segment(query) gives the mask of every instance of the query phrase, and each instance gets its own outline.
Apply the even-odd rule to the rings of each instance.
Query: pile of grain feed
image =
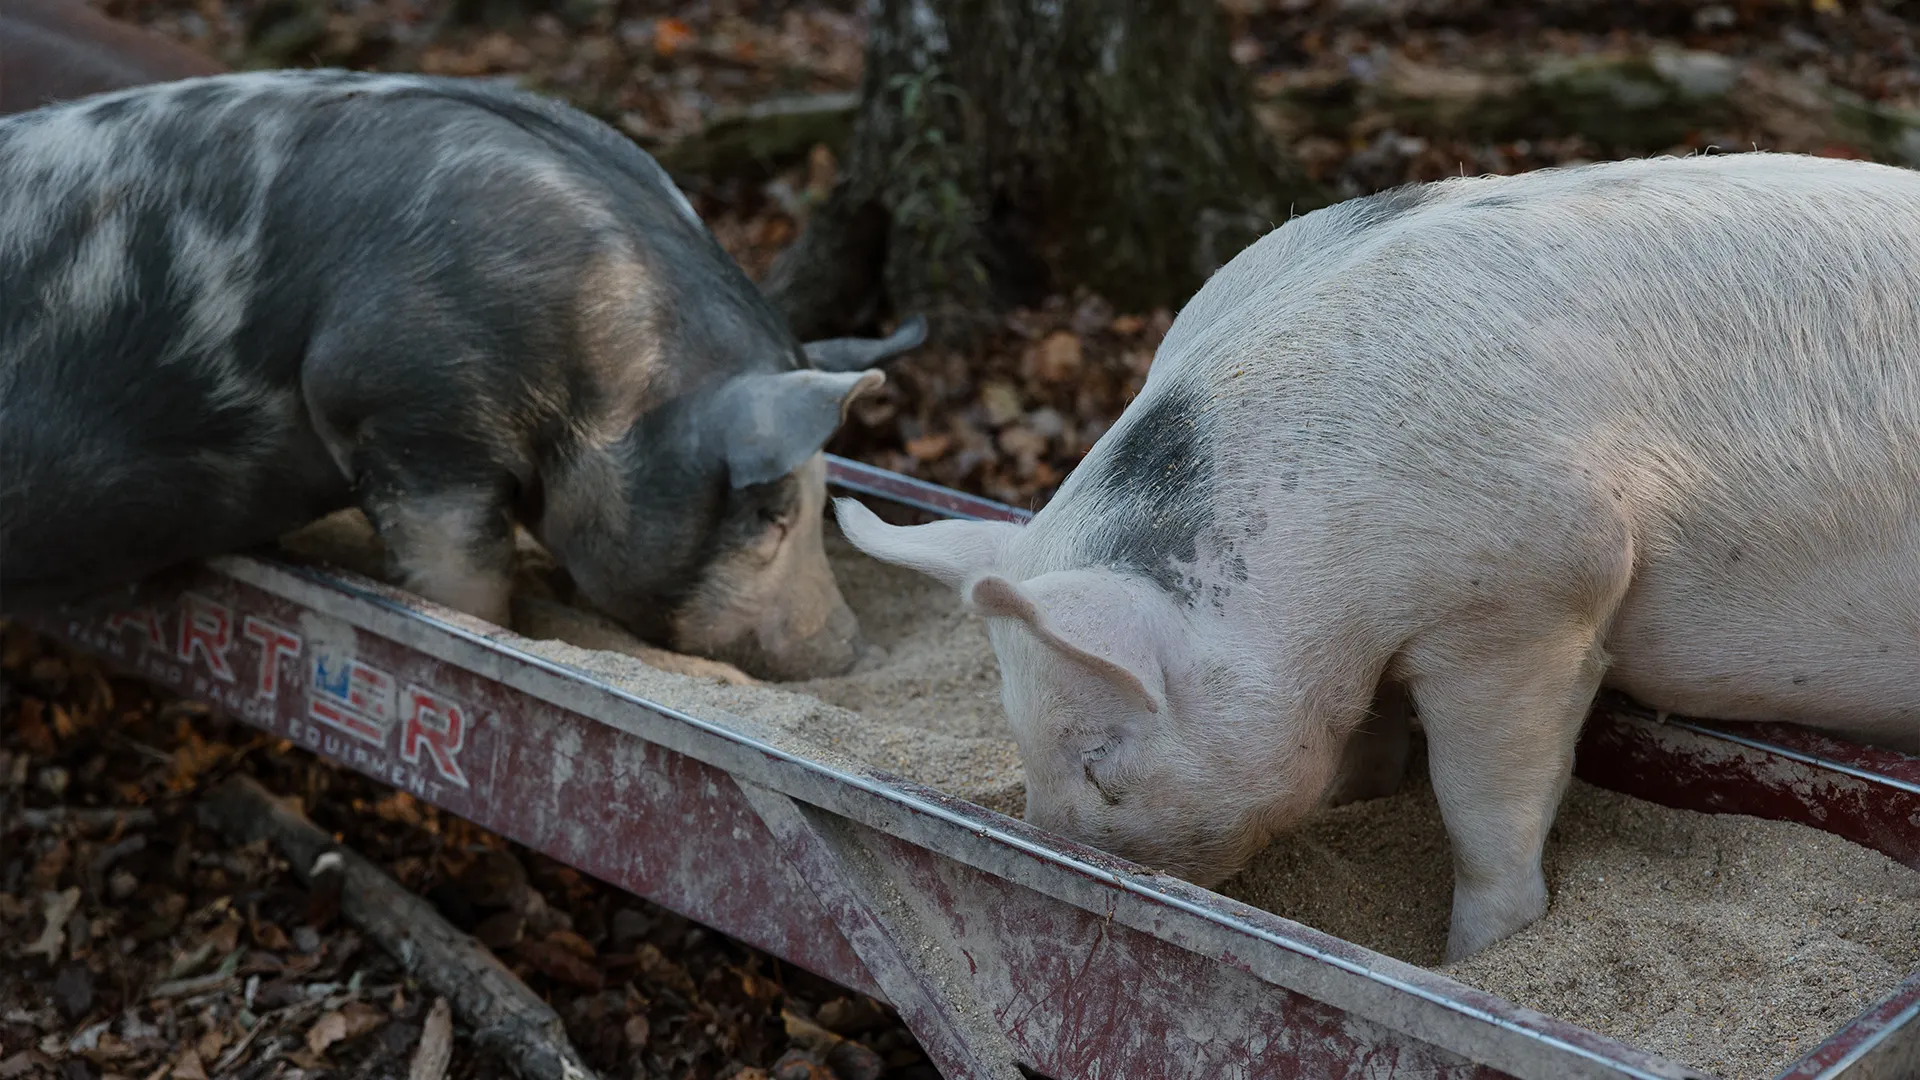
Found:
[[[1920,966],[1920,875],[1877,853],[1801,825],[1672,810],[1574,782],[1549,840],[1544,861],[1552,899],[1548,915],[1519,934],[1455,965],[1441,966],[1452,892],[1449,844],[1418,755],[1408,785],[1393,797],[1325,810],[1270,846],[1222,893],[1528,1006],[1729,1078],[1771,1076]],[[663,704],[729,724],[817,758],[889,771],[1017,817],[1024,803],[1023,773],[1000,710],[998,672],[981,622],[963,612],[954,594],[919,575],[862,557],[828,528],[828,549],[843,591],[869,638],[887,648],[852,674],[800,683],[741,685],[660,670],[641,661],[660,656],[603,618],[559,604],[545,581],[551,567],[533,545],[524,546],[514,629],[536,641],[528,649]],[[359,513],[347,511],[287,540],[289,549],[371,575],[380,568],[377,544]]]

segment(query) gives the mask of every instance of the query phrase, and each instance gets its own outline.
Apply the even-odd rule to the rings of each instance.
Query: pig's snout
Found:
[[[816,623],[810,630],[795,626],[791,619],[755,630],[731,642],[706,650],[756,677],[773,681],[798,681],[846,674],[862,659],[867,647],[855,615],[839,600],[823,620],[797,620]]]
[[[777,636],[766,662],[766,673],[760,677],[781,681],[794,681],[846,674],[859,663],[867,649],[857,618],[836,591],[825,620],[811,634],[790,633]]]
[[[822,557],[816,573],[802,576],[766,575],[759,582],[764,588],[745,590],[715,585],[696,594],[673,621],[672,646],[675,650],[725,661],[758,678],[773,681],[798,681],[846,674],[859,663],[868,649],[857,618],[845,602]]]
[[[825,653],[816,669],[823,675],[840,675],[852,670],[867,654],[870,648],[853,613],[842,600],[830,614],[825,632],[821,636],[825,644]]]

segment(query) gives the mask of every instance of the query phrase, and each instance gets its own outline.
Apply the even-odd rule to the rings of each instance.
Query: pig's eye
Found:
[[[779,550],[794,522],[794,515],[789,512],[769,509],[763,509],[758,512],[758,519],[761,527],[760,532],[754,543],[755,548],[770,558]]]
[[[1099,793],[1104,801],[1110,806],[1118,806],[1121,801],[1120,795],[1104,784],[1095,771],[1095,764],[1106,757],[1114,746],[1111,740],[1082,752],[1084,777]]]

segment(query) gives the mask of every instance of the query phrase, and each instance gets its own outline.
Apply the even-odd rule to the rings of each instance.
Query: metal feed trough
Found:
[[[369,580],[250,557],[212,559],[184,592],[152,596],[148,608],[37,627],[125,671],[166,686],[896,1008],[946,1077],[1012,1079],[1027,1069],[1058,1080],[1687,1077],[1707,1075],[1274,915],[1059,838],[917,783],[795,756],[715,722],[654,704],[524,650],[525,640]],[[1666,720],[1615,700],[1598,708],[1578,750],[1578,776],[1674,808],[1743,813],[1820,827],[1920,869],[1920,761],[1792,728]],[[1920,972],[1783,1073],[1780,1080],[1884,1080],[1920,1076]],[[1021,520],[1024,512],[837,458],[831,476],[844,489],[942,515]]]

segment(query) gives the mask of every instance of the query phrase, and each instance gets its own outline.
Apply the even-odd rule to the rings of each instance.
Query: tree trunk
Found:
[[[949,335],[964,332],[1002,305],[1031,301],[1048,292],[1085,285],[1128,309],[1179,304],[1215,268],[1281,219],[1304,186],[1262,137],[1253,120],[1243,73],[1232,60],[1216,0],[874,0],[855,134],[833,194],[767,276],[766,290],[804,339],[849,331],[887,300],[896,311],[921,311]]]

